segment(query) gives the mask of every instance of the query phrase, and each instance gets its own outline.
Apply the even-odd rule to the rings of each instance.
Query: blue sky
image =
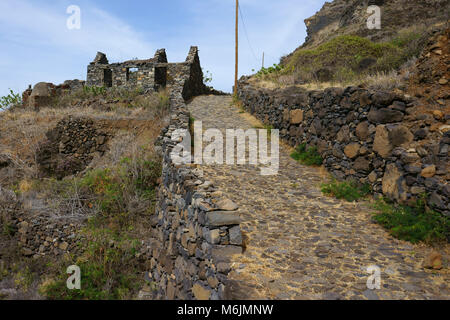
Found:
[[[0,0],[0,96],[6,94],[9,88],[21,93],[28,85],[43,81],[58,84],[68,79],[85,79],[87,64],[94,59],[97,50],[106,53],[111,63],[136,58],[150,58],[158,48],[165,48],[170,62],[184,61],[191,45],[199,45],[202,67],[212,73],[213,87],[230,92],[233,84],[234,72],[234,28],[235,0],[168,0],[164,1],[140,0],[118,1],[114,0]],[[241,7],[251,47],[248,43],[241,20],[240,22],[240,76],[252,73],[252,69],[260,69],[263,50],[265,54],[266,66],[278,62],[281,56],[290,52],[304,42],[306,30],[303,20],[318,11],[325,1],[316,0],[241,0]],[[66,12],[69,5],[78,5],[81,10],[81,30],[69,30],[65,25],[69,16]]]

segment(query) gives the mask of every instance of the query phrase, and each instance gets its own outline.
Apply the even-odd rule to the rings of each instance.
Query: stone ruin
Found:
[[[68,80],[58,86],[51,83],[43,82],[38,83],[32,88],[31,86],[23,92],[22,97],[23,106],[37,109],[51,105],[56,97],[81,89],[86,86],[92,87],[119,88],[132,89],[137,88],[141,88],[147,93],[157,91],[162,88],[169,87],[173,91],[182,91],[182,95],[185,100],[188,100],[195,96],[203,94],[225,94],[203,84],[203,74],[198,53],[198,47],[192,46],[185,61],[177,63],[168,63],[165,49],[157,50],[154,58],[143,60],[131,60],[120,63],[110,63],[104,53],[98,52],[94,60],[87,66],[87,81],[75,80]]]
[[[98,52],[93,62],[90,63],[87,69],[87,86],[107,87],[123,87],[128,88],[141,87],[146,90],[157,90],[166,86],[167,78],[167,58],[165,49],[161,49],[156,52],[154,58],[143,60],[131,60],[120,63],[115,63],[109,64],[107,57],[104,53]]]
[[[104,53],[98,52],[93,62],[90,63],[87,69],[87,78],[86,85],[91,86],[104,87],[108,88],[113,87],[120,87],[130,89],[138,87],[143,88],[146,92],[153,91],[157,91],[161,88],[168,86],[176,90],[176,87],[182,86],[183,96],[186,100],[198,94],[208,93],[212,93],[213,89],[205,86],[203,82],[203,73],[200,64],[197,47],[192,46],[187,57],[185,62],[177,63],[168,63],[165,49],[161,49],[157,50],[153,58],[142,60],[131,60],[119,63],[110,63]]]

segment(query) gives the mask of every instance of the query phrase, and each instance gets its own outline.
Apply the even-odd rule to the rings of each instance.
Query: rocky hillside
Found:
[[[278,83],[299,84],[315,82],[332,82],[349,85],[364,82],[362,78],[369,76],[384,74],[399,70],[406,65],[407,69],[413,64],[409,63],[420,55],[430,37],[448,27],[448,12],[450,12],[450,0],[411,1],[397,0],[388,1],[384,0],[336,0],[330,3],[326,2],[322,9],[313,16],[305,20],[308,35],[304,43],[292,53],[280,59],[282,68],[280,74],[290,76],[287,80],[272,76]],[[381,29],[368,29],[367,22],[372,13],[367,11],[369,5],[378,5],[381,10]]]
[[[429,26],[447,20],[450,9],[450,0],[361,0],[336,0],[334,1],[325,3],[321,10],[311,17],[305,20],[308,35],[304,43],[301,48],[311,48],[340,35],[356,35],[366,37],[374,41],[378,41],[385,40],[396,35],[401,30],[407,28],[416,27],[420,25]],[[368,16],[367,7],[371,5],[376,5],[381,7],[381,30],[369,30],[366,24]]]
[[[0,114],[0,299],[122,299],[135,297],[144,282],[145,260],[140,256],[146,252],[148,244],[142,241],[150,228],[148,220],[154,209],[155,189],[161,170],[160,160],[154,151],[153,144],[167,120],[169,96],[166,92],[145,94],[140,90],[105,89],[90,87],[72,88],[66,84],[58,86],[42,83],[32,92],[25,92],[23,105],[17,105]],[[65,267],[77,263],[88,278],[85,290],[72,294],[65,289]],[[106,267],[103,261],[110,261]]]

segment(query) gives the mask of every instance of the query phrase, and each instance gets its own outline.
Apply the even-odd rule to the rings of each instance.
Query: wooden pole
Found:
[[[236,19],[235,38],[236,39],[235,42],[236,42],[235,49],[235,79],[234,90],[234,94],[237,95],[238,81],[238,35],[238,28],[239,8],[239,0],[236,0]]]

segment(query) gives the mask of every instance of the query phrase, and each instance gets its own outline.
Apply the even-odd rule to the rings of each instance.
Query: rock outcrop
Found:
[[[450,0],[412,0],[408,1],[402,0],[333,0],[335,1],[325,3],[321,10],[311,17],[305,20],[307,28],[307,37],[304,43],[300,48],[312,48],[333,38],[340,35],[356,35],[366,37],[374,41],[380,41],[388,39],[394,36],[402,29],[413,27],[417,27],[417,22],[420,21],[422,25],[428,27],[436,23],[448,20],[448,13],[450,10]],[[369,5],[378,5],[381,9],[381,29],[370,30],[367,26],[367,20],[371,14],[366,12]]]

